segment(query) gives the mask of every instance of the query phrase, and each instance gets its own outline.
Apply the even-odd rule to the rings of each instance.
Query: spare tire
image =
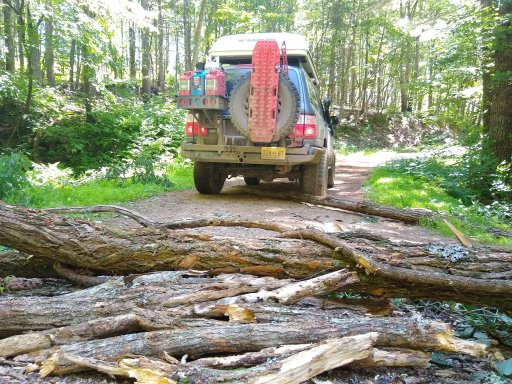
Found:
[[[276,129],[272,138],[271,142],[275,142],[292,132],[298,119],[300,107],[300,100],[299,93],[289,77],[280,72],[279,78],[278,95],[278,107],[276,119]],[[241,77],[234,87],[229,100],[229,110],[232,123],[240,133],[246,137],[249,137],[249,97],[251,73],[247,73]]]

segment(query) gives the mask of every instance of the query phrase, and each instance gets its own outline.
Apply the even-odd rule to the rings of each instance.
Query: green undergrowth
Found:
[[[0,199],[10,204],[39,208],[70,206],[86,206],[108,204],[119,204],[152,196],[169,191],[188,189],[193,186],[192,167],[190,163],[179,158],[156,160],[152,157],[143,161],[143,156],[136,160],[114,166],[97,171],[90,171],[76,178],[71,169],[60,167],[58,163],[46,165],[32,163],[25,157],[17,152],[9,155],[0,155]]]
[[[509,186],[508,181],[498,171],[494,174],[487,173],[487,178],[482,178],[475,167],[467,167],[462,154],[460,162],[453,154],[449,156],[436,156],[420,159],[396,160],[373,170],[365,184],[365,190],[368,197],[377,203],[402,208],[425,208],[433,211],[446,213],[448,221],[468,237],[480,242],[512,247],[512,237],[496,235],[497,231],[512,232],[512,203],[506,199]],[[451,230],[439,219],[421,221],[421,225],[431,228],[445,235],[453,236]],[[491,186],[483,192],[484,185]]]
[[[150,197],[159,194],[170,191],[188,189],[192,187],[192,176],[190,170],[181,170],[178,172],[167,174],[168,183],[151,182],[145,183],[138,182],[131,179],[104,179],[94,180],[82,184],[57,186],[42,186],[30,188],[27,192],[27,199],[30,206],[37,208],[43,208],[69,206],[86,206],[110,204],[114,205]]]

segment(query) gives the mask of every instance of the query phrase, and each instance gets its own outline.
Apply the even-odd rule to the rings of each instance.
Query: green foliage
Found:
[[[82,115],[60,113],[53,124],[38,130],[39,140],[39,154],[42,160],[48,163],[61,162],[64,166],[71,167],[77,175],[91,169],[97,169],[128,160],[138,162],[140,166],[154,161],[156,156],[175,154],[179,145],[184,138],[183,115],[168,99],[157,97],[152,98],[146,103],[132,99],[121,99],[110,93],[105,97],[96,106],[94,114],[94,124],[85,122]],[[53,120],[52,115],[48,118]],[[48,106],[53,104],[48,102]]]
[[[373,171],[366,184],[366,190],[369,197],[380,203],[399,207],[426,208],[438,212],[445,212],[453,215],[450,221],[466,234],[481,241],[506,245],[512,245],[512,239],[497,237],[487,231],[492,227],[510,231],[512,227],[512,202],[506,198],[510,199],[511,184],[506,173],[498,167],[492,172],[486,171],[489,166],[478,152],[459,150],[460,153],[446,152],[425,158],[394,161]],[[450,230],[440,221],[428,221],[421,224],[438,230],[447,235],[452,235]],[[492,193],[493,201],[487,201],[487,193]]]
[[[40,169],[38,181],[34,180],[32,187],[25,190],[30,206],[40,208],[66,206],[85,206],[105,204],[118,204],[145,198],[168,191],[185,189],[193,187],[192,176],[192,166],[188,163],[176,161],[166,168],[166,173],[153,180],[147,178],[142,181],[136,177],[128,178],[114,178],[99,174],[91,173],[86,177],[78,180],[67,177],[64,173],[55,166],[50,167],[56,172],[53,176],[49,176],[50,170],[46,170],[46,175]]]
[[[27,85],[27,81],[26,76],[19,74],[12,75],[14,74],[5,73],[0,70],[0,127],[13,127],[17,124],[22,114],[23,103],[25,102]],[[2,135],[0,129],[0,147],[9,140],[10,130],[6,131],[7,135]]]
[[[72,170],[59,168],[56,164],[44,165],[32,163],[23,155],[14,153],[0,156],[0,199],[9,203],[40,208],[64,206],[83,206],[103,204],[117,204],[148,197],[167,191],[186,189],[193,187],[192,176],[192,167],[190,162],[177,159],[168,162],[162,169],[162,173],[151,177],[151,173],[134,173],[129,177],[125,177],[108,175],[103,172],[89,172],[80,179],[73,178]]]
[[[0,105],[9,104],[13,105],[18,104],[22,104],[25,100],[26,96],[27,80],[26,76],[18,73],[12,74],[5,72],[0,72]]]
[[[6,291],[8,291],[7,285],[9,281],[15,278],[16,277],[12,275],[8,275],[3,278],[0,278],[0,295],[4,293]]]
[[[27,157],[18,153],[12,153],[7,155],[0,155],[0,200],[1,200],[11,203],[18,201],[23,201],[24,196],[22,190],[30,186],[26,173],[29,169],[31,164]]]

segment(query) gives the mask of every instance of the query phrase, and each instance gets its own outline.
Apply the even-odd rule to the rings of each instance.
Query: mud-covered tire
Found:
[[[260,183],[261,179],[258,177],[244,177],[244,181],[246,185],[253,186],[258,185]]]
[[[197,191],[202,194],[219,194],[221,191],[225,182],[226,178],[220,171],[219,165],[215,163],[201,162],[194,162],[194,183]]]
[[[303,172],[302,183],[302,189],[304,193],[314,196],[318,196],[322,197],[326,195],[327,190],[328,172],[327,155],[327,151],[324,151],[318,164],[306,165]]]
[[[300,100],[299,93],[289,78],[282,73],[279,75],[278,98],[278,108],[276,120],[276,128],[271,142],[275,142],[292,132],[298,119],[300,108]],[[240,133],[246,137],[249,137],[249,97],[251,73],[247,73],[241,77],[235,85],[229,99],[229,110],[232,123]]]
[[[333,154],[333,155],[328,173],[327,188],[333,188],[335,184],[335,177],[336,159],[335,154]]]

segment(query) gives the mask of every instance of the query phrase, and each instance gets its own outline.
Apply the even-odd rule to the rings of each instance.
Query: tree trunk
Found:
[[[9,1],[5,0],[3,2],[3,16],[4,24],[5,46],[7,50],[5,60],[5,69],[7,72],[14,73],[15,69],[15,44],[14,37],[13,14],[12,9],[7,5]]]
[[[91,64],[91,58],[89,48],[86,44],[82,44],[81,47],[83,68],[82,70],[83,92],[83,97],[85,110],[86,122],[93,124],[95,121],[93,114],[92,103],[91,99],[92,97],[92,85],[91,80],[94,78],[95,72],[94,68]]]
[[[205,11],[207,0],[201,0],[199,8],[199,15],[195,18],[196,24],[194,31],[193,49],[192,54],[192,64],[198,63],[199,59],[199,53],[201,42],[201,38],[203,23],[205,16]]]
[[[53,32],[54,28],[53,24],[53,20],[50,16],[45,19],[45,53],[44,55],[45,59],[46,79],[48,86],[55,87],[55,77],[54,66],[55,62],[54,51],[54,36]],[[50,6],[52,6],[52,1],[50,1]]]
[[[150,37],[150,32],[148,28],[144,28],[142,31],[141,45],[142,55],[141,71],[142,75],[142,94],[148,96],[151,94],[151,83],[150,78],[151,58]],[[149,10],[149,5],[148,0],[142,0],[141,4],[144,10],[147,11]]]
[[[155,223],[142,218],[138,221],[147,228],[125,231],[111,229],[90,223],[43,212],[0,205],[0,244],[13,248],[25,253],[101,273],[134,273],[168,269],[186,269],[207,270],[213,274],[238,272],[265,276],[304,278],[347,266],[358,273],[360,282],[352,286],[351,290],[387,297],[431,298],[453,300],[466,303],[496,306],[505,309],[512,309],[512,253],[506,249],[477,247],[460,250],[448,245],[441,245],[437,248],[429,244],[393,243],[377,236],[361,233],[330,235],[318,231],[303,229],[294,231],[275,223],[259,223],[240,220],[204,220],[169,223]],[[218,226],[261,229],[281,233],[281,239],[270,232],[263,238],[251,238],[243,234],[239,237],[222,237],[192,230],[204,226]],[[455,254],[453,258],[444,257],[446,252]]]
[[[132,80],[136,80],[137,75],[136,60],[136,37],[134,25],[130,24],[129,29],[129,67],[130,79]]]
[[[39,85],[42,85],[43,75],[41,68],[41,41],[40,36],[38,31],[39,25],[42,20],[37,21],[33,20],[29,6],[27,4],[27,20],[28,42],[29,44],[27,52],[27,56],[29,77]]]
[[[160,92],[164,92],[166,88],[166,82],[165,75],[166,75],[164,63],[165,52],[164,47],[164,37],[165,33],[164,26],[163,14],[162,5],[162,1],[158,0],[158,26],[157,55],[157,70],[158,76],[157,85]]]
[[[17,10],[17,20],[18,42],[18,50],[19,70],[22,71],[25,69],[25,47],[26,41],[25,37],[26,33],[25,28],[25,20],[23,17],[23,13],[25,6],[25,0],[14,0],[15,6]]]
[[[192,51],[191,44],[191,23],[190,18],[191,4],[191,0],[183,0],[183,9],[182,18],[183,26],[184,48],[184,64],[186,70],[192,70],[193,68],[192,58],[191,49]]]
[[[56,297],[0,297],[0,312],[4,320],[0,326],[1,334],[16,333],[0,341],[0,357],[17,357],[23,361],[42,361],[40,376],[77,372],[85,367],[116,375],[127,376],[125,358],[130,355],[139,360],[138,368],[157,360],[147,360],[163,356],[167,362],[152,367],[153,374],[164,378],[184,371],[188,376],[195,373],[195,382],[221,383],[228,379],[238,382],[254,375],[263,383],[297,383],[334,367],[341,361],[348,363],[361,359],[358,366],[374,366],[386,362],[390,365],[425,365],[428,358],[417,349],[457,352],[478,356],[485,354],[485,345],[455,339],[448,325],[423,319],[394,317],[378,318],[365,316],[332,300],[304,299],[310,296],[340,290],[345,285],[355,281],[353,274],[341,270],[306,281],[295,282],[243,275],[225,275],[213,277],[195,272],[166,272],[115,278],[100,286]],[[28,328],[42,331],[23,334],[19,333]],[[394,347],[400,350],[373,349],[374,344],[380,348]],[[186,357],[199,360],[186,363]],[[228,354],[244,354],[224,358]],[[299,366],[291,361],[303,361]],[[290,381],[281,381],[284,375]],[[412,347],[415,351],[401,349]]]
[[[68,87],[70,90],[74,90],[74,77],[75,57],[76,45],[76,41],[74,38],[71,42],[71,44],[69,56],[69,70]]]
[[[489,94],[489,114],[487,122],[488,126],[487,130],[495,157],[500,162],[512,163],[512,88],[511,84],[512,74],[512,34],[510,30],[512,21],[512,3],[508,2],[503,2],[498,13],[504,20],[501,25],[496,26],[494,33],[495,38],[494,45],[494,72],[491,79],[483,84],[490,88]],[[512,176],[512,169],[510,173]]]

